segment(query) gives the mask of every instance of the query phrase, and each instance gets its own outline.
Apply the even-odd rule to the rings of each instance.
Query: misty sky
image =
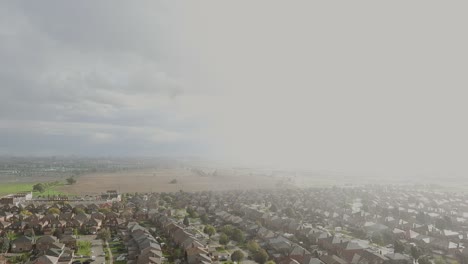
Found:
[[[453,2],[419,1],[393,1],[385,3],[372,1],[311,3],[306,1],[14,1],[0,2],[0,155],[127,155],[198,156],[282,167],[292,167],[345,172],[360,172],[390,175],[449,174],[465,175],[468,171],[467,81],[468,55],[466,6]]]

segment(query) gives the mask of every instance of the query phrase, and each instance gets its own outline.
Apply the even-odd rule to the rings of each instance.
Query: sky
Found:
[[[461,2],[409,1],[378,2],[374,1],[343,2],[277,1],[109,1],[12,1],[0,2],[0,155],[164,156],[196,156],[264,166],[386,175],[465,175],[468,171],[468,138],[466,93],[468,60],[466,29],[466,4]]]

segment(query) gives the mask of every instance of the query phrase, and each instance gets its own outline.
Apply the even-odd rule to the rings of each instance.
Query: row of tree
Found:
[[[56,181],[52,182],[38,183],[34,185],[33,186],[33,191],[42,193],[45,192],[48,188],[60,185],[60,182]],[[66,179],[67,184],[72,185],[76,183],[76,179],[72,176]]]

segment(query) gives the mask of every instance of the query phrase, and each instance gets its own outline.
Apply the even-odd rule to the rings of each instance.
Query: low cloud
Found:
[[[5,153],[26,154],[43,154],[80,153],[86,155],[109,155],[126,153],[132,155],[142,153],[161,155],[179,152],[182,145],[187,145],[186,153],[192,153],[191,147],[199,151],[204,143],[194,139],[198,126],[203,126],[181,102],[191,101],[194,97],[191,92],[186,93],[178,68],[178,60],[168,59],[177,52],[170,49],[169,29],[166,24],[170,24],[174,19],[166,17],[171,7],[163,4],[148,2],[137,5],[113,1],[106,4],[83,1],[65,5],[62,1],[47,1],[40,3],[27,3],[20,1],[0,3],[0,78],[2,82],[0,101],[0,145]],[[104,145],[102,149],[94,148],[93,144]],[[12,142],[30,142],[18,144],[16,148]],[[173,143],[174,151],[169,148]]]

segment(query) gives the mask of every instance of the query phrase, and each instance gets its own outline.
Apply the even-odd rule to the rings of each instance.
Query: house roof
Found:
[[[49,235],[44,235],[46,236],[43,236],[37,239],[36,243],[53,243],[57,241],[57,238],[54,237]]]
[[[324,262],[317,258],[315,258],[311,256],[308,257],[307,256],[303,263],[304,264],[324,264]]]
[[[51,256],[45,255],[42,256],[33,261],[34,264],[57,264],[58,262],[58,257]]]
[[[304,248],[298,245],[294,245],[289,255],[299,255],[304,256],[302,255],[310,254],[310,252]]]
[[[347,244],[345,249],[348,250],[356,250],[365,249],[366,247],[355,241],[351,241],[348,243]]]
[[[31,243],[33,242],[33,238],[28,236],[21,236],[12,241],[12,243],[23,243],[27,242]]]
[[[392,254],[387,254],[384,256],[392,260],[407,260],[411,259],[407,256],[400,253],[390,253]]]
[[[324,255],[320,257],[320,261],[321,260],[326,264],[347,264],[347,261],[344,260],[335,255],[329,256],[331,255]]]

